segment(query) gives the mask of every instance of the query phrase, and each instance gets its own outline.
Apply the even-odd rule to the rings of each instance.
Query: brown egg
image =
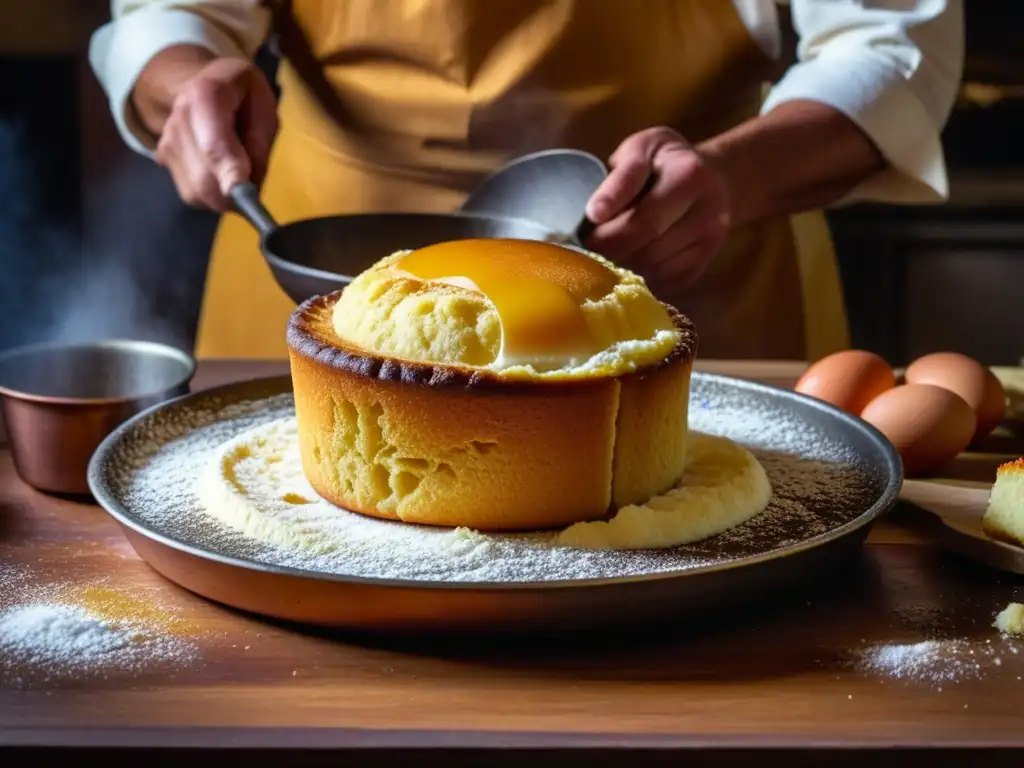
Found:
[[[926,355],[912,362],[905,371],[904,378],[908,384],[930,384],[942,387],[959,395],[974,411],[978,421],[974,440],[988,435],[1004,419],[1006,406],[1005,392],[1000,382],[990,369],[973,359],[958,353],[943,352]]]
[[[795,385],[795,391],[826,401],[856,416],[877,396],[895,386],[896,380],[893,370],[885,360],[876,354],[862,350],[847,350],[834,353],[819,360],[808,368]]]
[[[861,417],[882,432],[893,444],[903,459],[905,475],[909,477],[934,470],[951,461],[968,446],[975,431],[977,422],[974,412],[962,398],[947,389],[928,384],[905,384],[885,392],[871,402],[862,412]]]

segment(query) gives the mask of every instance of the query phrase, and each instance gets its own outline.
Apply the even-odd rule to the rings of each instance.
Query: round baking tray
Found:
[[[360,631],[396,633],[500,633],[564,631],[656,620],[689,619],[704,611],[726,609],[752,600],[761,602],[777,590],[810,584],[858,551],[873,521],[895,505],[902,482],[902,464],[891,444],[873,427],[824,403],[787,390],[719,375],[694,373],[691,383],[691,416],[698,408],[713,414],[718,406],[761,418],[772,412],[798,432],[838,445],[852,461],[848,468],[861,480],[843,491],[849,514],[815,535],[777,540],[683,570],[605,578],[520,582],[427,581],[396,578],[371,578],[297,569],[220,551],[214,543],[188,540],[189,536],[150,521],[131,492],[131,473],[124,468],[147,440],[151,450],[159,450],[160,426],[200,412],[216,422],[219,410],[291,392],[291,379],[286,376],[241,382],[187,395],[154,407],[125,422],[104,441],[93,456],[88,476],[91,492],[103,508],[117,520],[135,551],[164,577],[201,596],[235,608],[281,620]],[[827,491],[816,502],[823,518],[832,512]],[[777,449],[792,454],[795,442],[790,435]],[[808,461],[814,462],[814,445],[807,445]]]

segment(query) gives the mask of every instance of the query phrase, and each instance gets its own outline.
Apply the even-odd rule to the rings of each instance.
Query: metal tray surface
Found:
[[[89,485],[95,499],[119,524],[137,553],[164,577],[195,593],[228,606],[280,620],[375,633],[483,634],[582,630],[655,621],[695,621],[703,612],[727,610],[751,601],[762,602],[780,590],[806,587],[856,554],[874,520],[895,505],[902,482],[902,465],[892,445],[873,427],[820,401],[775,387],[719,375],[693,373],[690,395],[690,428],[726,436],[748,446],[763,463],[776,492],[768,511],[735,531],[664,552],[624,554],[622,574],[597,578],[486,581],[409,578],[398,572],[385,578],[290,566],[215,521],[197,530],[194,510],[173,504],[190,493],[182,477],[167,476],[166,507],[160,515],[132,489],[140,467],[169,446],[212,428],[229,431],[240,406],[261,413],[261,402],[273,400],[279,413],[290,409],[291,380],[286,376],[246,381],[187,395],[149,409],[120,426],[99,446],[89,466]],[[196,533],[218,527],[225,529],[214,535]],[[265,420],[281,415],[268,408]]]

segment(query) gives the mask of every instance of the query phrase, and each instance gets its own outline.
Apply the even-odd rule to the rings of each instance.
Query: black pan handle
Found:
[[[585,214],[575,233],[578,240],[584,245],[597,226]],[[646,180],[642,188],[626,208],[631,208],[636,206],[650,191],[656,182],[658,178],[655,173],[651,173]]]
[[[229,195],[236,211],[246,219],[259,233],[264,239],[278,228],[276,221],[263,205],[260,200],[258,187],[251,181],[243,181],[231,188]]]

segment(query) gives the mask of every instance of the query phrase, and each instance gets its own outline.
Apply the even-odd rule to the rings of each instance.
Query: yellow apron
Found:
[[[553,146],[582,148],[606,159],[623,138],[647,127],[669,124],[695,143],[757,114],[763,84],[774,71],[727,0],[646,0],[641,4],[616,0],[295,0],[277,26],[285,59],[279,70],[281,127],[262,192],[265,204],[281,223],[322,215],[379,211],[451,211],[484,176],[515,156]],[[813,358],[847,345],[845,314],[831,243],[821,214],[761,221],[736,231],[694,291],[651,285],[655,293],[694,319],[700,336],[701,358]],[[256,232],[237,215],[223,216],[213,247],[196,349],[200,357],[283,358],[286,354],[283,328],[294,305],[277,286],[260,253]]]

